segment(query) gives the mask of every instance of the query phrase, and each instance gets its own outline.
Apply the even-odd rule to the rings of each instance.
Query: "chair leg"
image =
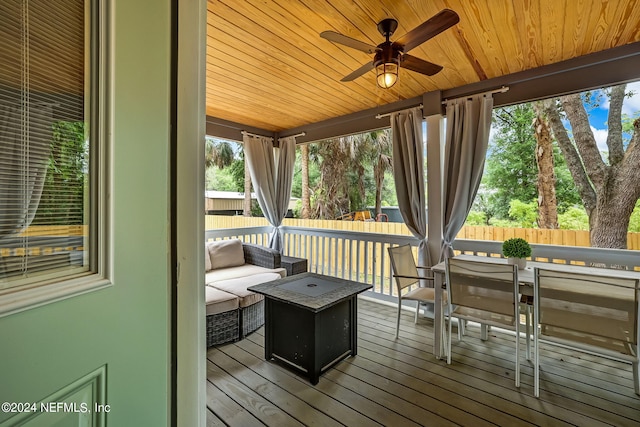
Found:
[[[538,331],[534,330],[534,361],[534,394],[537,399],[540,395],[539,384],[540,369],[539,364],[539,348]],[[537,319],[534,319],[534,324],[536,324]]]
[[[634,386],[634,390],[637,395],[640,395],[640,372],[639,374],[640,368],[640,361],[637,360],[633,362],[633,372]]]
[[[526,334],[525,332],[526,340],[526,360],[530,361],[531,359],[531,339],[530,335],[531,329],[531,309],[530,305],[527,304],[525,308],[526,322]]]
[[[419,314],[420,302],[421,301],[416,301],[416,309],[414,323],[417,324]]]
[[[516,365],[515,368],[515,386],[520,388],[520,350],[519,352],[520,344],[520,340],[519,319],[516,323],[515,345],[516,343],[515,360]]]
[[[401,300],[399,300],[397,314],[396,331],[395,338],[398,339],[399,335],[399,330],[401,311],[401,304],[402,304]]]
[[[481,324],[481,339],[482,341],[486,341],[488,338],[488,325],[484,324]]]
[[[448,328],[448,337],[446,345],[447,345],[447,364],[451,364],[451,360],[452,346],[451,342],[452,340],[452,319],[451,315],[449,315]],[[460,319],[458,319],[458,322],[460,322]]]
[[[447,358],[449,354],[449,347],[448,343],[451,338],[447,331],[449,330],[449,325],[451,321],[451,317],[445,314],[448,308],[446,304],[443,304],[441,311],[440,321],[442,326],[441,329],[441,335],[440,358]]]

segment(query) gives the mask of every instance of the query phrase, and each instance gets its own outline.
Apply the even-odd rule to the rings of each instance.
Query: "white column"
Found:
[[[443,165],[443,151],[445,136],[444,120],[442,114],[437,114],[426,117],[427,133],[427,203],[428,209],[427,242],[431,259],[431,265],[435,265],[439,261],[443,231],[443,215],[442,211],[443,201],[442,175]],[[443,329],[442,318],[442,280],[435,280],[434,326],[434,346],[433,353],[439,360],[442,352],[442,333]],[[441,279],[441,274],[436,278]]]
[[[443,202],[442,176],[443,164],[443,151],[445,136],[444,119],[442,115],[434,115],[426,117],[427,131],[427,188],[428,224],[427,228],[428,236],[428,245],[430,253],[432,265],[436,264],[440,258],[440,249],[443,233],[443,214],[442,210]]]

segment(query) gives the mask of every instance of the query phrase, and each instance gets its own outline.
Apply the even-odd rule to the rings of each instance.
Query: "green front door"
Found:
[[[114,14],[103,23],[112,28],[106,45],[113,54],[109,60],[106,93],[109,108],[103,114],[106,138],[104,184],[103,204],[93,207],[106,226],[99,242],[104,255],[101,268],[106,279],[100,288],[59,299],[45,295],[39,304],[0,317],[0,425],[57,426],[166,426],[171,420],[171,354],[170,165],[171,55],[171,0],[112,0],[108,5]],[[28,294],[23,291],[11,295],[0,296],[0,304]],[[33,6],[47,8],[48,1],[30,0]]]

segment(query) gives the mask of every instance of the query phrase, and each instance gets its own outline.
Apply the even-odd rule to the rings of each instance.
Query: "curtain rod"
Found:
[[[444,105],[451,101],[468,98],[479,95],[484,95],[507,92],[509,89],[509,87],[503,86],[501,88],[489,91],[472,94],[455,98],[447,99],[443,100],[442,103]]]
[[[411,107],[404,109],[398,110],[393,112],[382,114],[375,115],[376,119],[379,119],[390,116],[395,113],[406,111],[410,110],[414,108],[423,108],[423,104],[420,104],[416,107]]]
[[[306,136],[306,132],[299,132],[301,133],[290,135],[284,136],[280,138],[278,138],[279,140],[282,139],[290,137],[294,137],[294,138],[302,136]]]
[[[265,135],[260,135],[252,133],[242,130],[241,133],[242,135],[253,136],[251,137],[267,138],[273,141],[273,137],[263,136]]]

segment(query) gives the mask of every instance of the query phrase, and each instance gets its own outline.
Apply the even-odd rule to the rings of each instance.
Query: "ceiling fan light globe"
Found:
[[[398,64],[391,62],[386,63],[381,63],[376,66],[377,83],[379,87],[386,89],[390,88],[397,82],[398,76]]]

